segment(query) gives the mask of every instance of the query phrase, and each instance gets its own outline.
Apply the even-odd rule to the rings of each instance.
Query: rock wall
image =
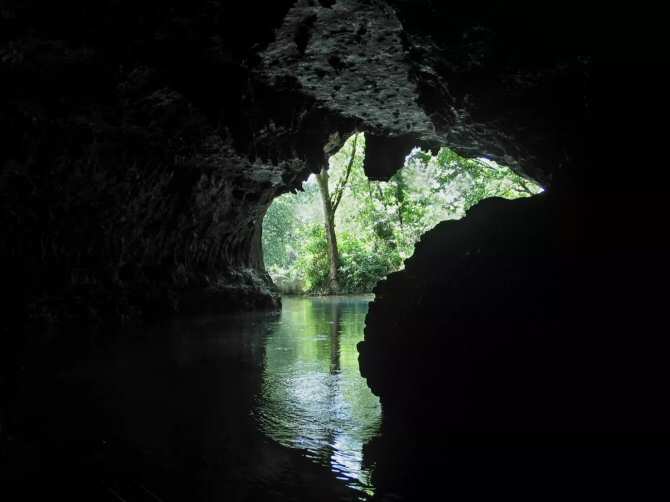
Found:
[[[613,148],[614,129],[628,115],[614,104],[623,91],[612,83],[611,96],[610,127],[594,121],[594,67],[589,57],[575,56],[589,47],[579,20],[571,21],[574,12],[567,8],[542,12],[508,9],[443,6],[436,2],[392,2],[404,28],[420,101],[436,125],[436,133],[461,152],[506,160],[547,185],[547,194],[528,201],[488,201],[473,209],[463,221],[442,223],[424,237],[405,269],[378,285],[360,351],[361,371],[383,402],[387,428],[399,427],[399,435],[425,432],[430,445],[480,440],[487,432],[496,434],[496,441],[539,444],[573,443],[592,444],[597,431],[605,444],[621,431],[638,434],[667,431],[668,409],[655,396],[662,392],[659,384],[669,378],[662,357],[669,345],[652,325],[662,323],[656,287],[668,278],[668,267],[659,253],[668,247],[657,231],[662,219],[660,184],[635,183],[630,177],[646,178],[645,167],[632,168],[621,155],[628,140]],[[631,90],[651,84],[637,78],[642,67],[600,66],[601,75]],[[521,19],[534,19],[534,23],[520,24]]]
[[[598,222],[588,219],[592,202],[585,193],[585,177],[594,173],[591,64],[589,57],[565,56],[579,48],[579,29],[573,22],[570,38],[559,27],[570,13],[561,10],[555,19],[531,10],[447,6],[428,2],[392,2],[405,28],[405,43],[409,53],[421,105],[428,110],[440,140],[465,155],[494,158],[545,184],[548,193],[534,199],[513,201],[491,200],[479,204],[462,221],[442,223],[425,235],[403,271],[392,275],[376,287],[376,299],[369,312],[364,343],[359,344],[361,371],[384,404],[385,422],[435,433],[539,433],[615,429],[626,421],[624,413],[605,427],[603,419],[613,414],[610,391],[593,398],[603,380],[591,378],[600,340],[579,318],[593,319],[575,285],[588,283],[595,270],[587,242],[587,227]],[[522,12],[524,20],[535,14],[533,26],[518,23]]]
[[[421,246],[406,271],[380,285],[361,350],[361,367],[387,408],[409,406],[410,389],[423,388],[427,381],[444,382],[438,360],[427,366],[422,358],[440,354],[444,322],[432,316],[454,302],[460,288],[468,288],[470,306],[490,288],[523,304],[527,286],[509,268],[523,259],[482,261],[484,270],[495,272],[496,262],[511,275],[498,278],[515,286],[510,294],[490,285],[474,260],[461,272],[461,253],[505,254],[509,239],[491,234],[491,248],[478,241],[488,230],[484,220],[504,220],[508,210],[542,232],[535,241],[528,229],[509,252],[524,257],[554,237],[540,218],[550,214],[568,215],[554,226],[567,243],[575,241],[574,215],[580,213],[580,176],[590,164],[591,59],[554,42],[575,37],[519,22],[523,12],[510,8],[490,10],[425,1],[338,0],[332,3],[303,0],[280,2],[172,1],[167,5],[127,1],[101,2],[93,6],[74,0],[57,4],[38,0],[8,4],[0,12],[0,80],[2,87],[0,122],[6,146],[0,156],[0,223],[6,236],[0,243],[5,288],[11,293],[11,320],[63,327],[76,320],[111,323],[156,312],[276,308],[279,300],[263,267],[260,237],[262,217],[274,196],[297,187],[310,171],[317,170],[354,130],[367,133],[366,171],[372,179],[388,179],[415,145],[431,148],[447,145],[468,156],[485,155],[551,186],[551,202],[491,203],[478,210],[477,236],[469,223],[441,225]],[[412,354],[405,384],[396,386],[391,374],[403,353]],[[404,333],[412,332],[418,311],[423,318],[422,341],[418,347],[405,344]],[[472,413],[459,409],[453,426],[471,426]],[[6,344],[22,346],[25,340],[12,332],[2,337]],[[541,251],[535,266],[554,266],[554,258]],[[452,231],[469,237],[460,243],[449,237]],[[489,305],[491,315],[503,313],[504,307]],[[430,379],[415,368],[432,367]],[[412,300],[402,304],[408,290]]]
[[[653,71],[620,64],[627,56],[657,62],[643,50],[614,51],[617,66],[605,71],[607,142],[599,143],[594,118],[594,63],[590,56],[595,24],[585,11],[562,2],[515,6],[507,2],[492,6],[427,0],[170,1],[32,2],[6,1],[0,11],[0,117],[3,145],[0,155],[0,245],[3,283],[9,294],[8,312],[18,320],[118,319],[164,309],[273,307],[277,305],[260,258],[260,221],[273,196],[294,188],[356,129],[367,134],[366,172],[373,179],[389,178],[413,146],[450,146],[462,154],[496,159],[545,184],[548,194],[528,201],[485,201],[460,222],[443,223],[425,237],[404,270],[379,285],[360,349],[361,370],[383,402],[385,427],[395,439],[426,430],[423,452],[448,442],[444,431],[542,434],[542,439],[559,443],[566,432],[573,442],[580,432],[666,432],[669,417],[664,401],[667,345],[663,336],[664,288],[668,281],[664,178],[649,167],[664,138],[636,134],[637,124],[649,124],[644,110],[665,116],[651,92],[667,93]],[[630,147],[637,161],[623,166],[607,152]],[[3,344],[19,338],[3,333]]]
[[[0,120],[7,148],[3,148],[1,181],[2,227],[7,236],[0,245],[9,289],[15,293],[17,315],[52,325],[82,319],[113,322],[155,311],[187,311],[214,303],[219,310],[276,306],[278,301],[262,268],[258,223],[276,192],[293,187],[306,173],[304,162],[289,157],[269,163],[236,145],[250,128],[241,126],[240,101],[247,85],[247,61],[252,43],[267,42],[288,6],[270,8],[267,25],[260,20],[244,35],[232,30],[235,17],[251,15],[250,7],[197,2],[158,9],[149,3],[105,2],[91,6],[69,1],[58,6],[38,1],[7,6],[2,12],[3,27],[0,72],[4,86]]]
[[[0,71],[4,93],[0,117],[6,146],[2,151],[0,183],[3,228],[7,236],[0,244],[7,286],[15,300],[12,311],[20,318],[61,324],[78,319],[113,321],[158,311],[229,310],[276,307],[279,301],[263,268],[260,238],[262,216],[275,195],[295,188],[356,130],[369,132],[371,152],[401,143],[393,162],[399,165],[408,147],[429,134],[432,124],[418,103],[400,25],[393,11],[383,2],[252,2],[172,2],[166,7],[147,2],[104,2],[91,6],[72,0],[56,6],[40,1],[11,4],[3,8]]]

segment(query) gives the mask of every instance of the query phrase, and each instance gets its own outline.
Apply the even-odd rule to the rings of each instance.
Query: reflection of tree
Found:
[[[341,350],[340,347],[341,321],[342,310],[340,302],[334,301],[330,303],[330,374],[333,375],[340,373],[341,368],[340,357]],[[330,382],[335,382],[335,379],[331,379]]]
[[[374,426],[379,415],[378,402],[358,373],[356,344],[362,337],[367,302],[358,299],[330,297],[324,298],[285,299],[282,314],[282,321],[267,339],[268,346],[265,371],[265,402],[261,405],[271,420],[264,424],[268,433],[288,446],[308,449],[321,463],[362,481],[365,476],[360,470],[360,460],[356,459],[369,428]]]
[[[332,413],[336,413],[340,405],[338,399],[340,391],[339,386],[339,379],[334,375],[339,375],[341,371],[341,331],[342,305],[340,301],[329,301],[329,310],[324,309],[324,319],[328,327],[330,355],[329,373],[332,377],[327,380],[326,410]],[[336,451],[334,446],[336,441],[337,429],[332,424],[325,429],[325,443],[320,455],[322,461],[332,465]]]

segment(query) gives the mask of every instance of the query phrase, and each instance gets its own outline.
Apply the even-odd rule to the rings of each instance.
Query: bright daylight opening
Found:
[[[263,223],[263,249],[266,268],[280,291],[285,294],[342,294],[371,292],[378,281],[391,273],[402,269],[404,261],[413,254],[415,244],[423,234],[442,221],[462,218],[470,208],[485,198],[496,197],[511,199],[533,196],[543,191],[542,187],[533,181],[517,174],[508,167],[484,158],[467,159],[444,147],[435,156],[416,147],[407,157],[404,166],[386,182],[369,181],[364,172],[365,136],[359,132],[348,139],[338,153],[330,157],[328,169],[312,175],[303,183],[303,190],[277,197],[268,210]]]
[[[407,157],[404,166],[386,182],[369,181],[364,172],[365,136],[361,133],[352,136],[318,173],[311,175],[302,185],[303,190],[275,198],[264,219],[263,242],[266,268],[283,295],[281,320],[273,325],[267,342],[263,386],[256,417],[264,433],[286,447],[304,450],[309,459],[329,468],[341,480],[356,491],[370,495],[374,494],[373,467],[365,461],[364,449],[380,432],[381,404],[360,374],[357,345],[361,340],[373,288],[385,276],[402,268],[422,235],[443,220],[462,218],[471,207],[486,197],[520,198],[533,196],[543,190],[538,184],[515,173],[509,168],[486,159],[466,159],[443,147],[435,156],[416,147]]]

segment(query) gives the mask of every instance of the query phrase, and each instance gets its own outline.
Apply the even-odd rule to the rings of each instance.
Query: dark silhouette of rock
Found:
[[[8,237],[0,243],[9,291],[22,291],[14,313],[20,323],[30,320],[53,326],[79,319],[107,323],[163,311],[187,312],[212,307],[221,310],[276,308],[279,302],[261,261],[260,228],[264,212],[275,196],[298,187],[311,171],[317,170],[354,130],[369,131],[371,151],[378,136],[387,149],[397,137],[405,149],[430,133],[431,122],[418,103],[400,25],[392,9],[382,2],[272,2],[176,2],[169,9],[150,2],[109,2],[87,7],[71,0],[56,7],[43,1],[24,4],[10,4],[3,11],[0,68],[4,91],[0,119],[6,146],[2,153],[2,226]],[[402,150],[393,157],[400,163]]]
[[[665,82],[645,65],[626,65],[628,53],[613,51],[609,65],[600,64],[603,124],[594,124],[594,62],[589,38],[597,34],[585,8],[550,2],[521,7],[502,2],[493,6],[427,0],[247,1],[97,2],[9,2],[0,9],[0,126],[4,145],[0,152],[0,248],[4,289],[10,293],[10,317],[2,335],[3,373],[12,375],[24,345],[46,343],[46,330],[12,330],[14,325],[62,326],[77,320],[115,322],[153,313],[277,307],[278,298],[263,267],[260,239],[261,219],[274,196],[294,189],[356,130],[367,133],[366,173],[373,179],[388,179],[414,145],[433,149],[446,144],[462,155],[491,157],[544,184],[547,193],[529,200],[483,202],[462,221],[443,223],[425,236],[405,269],[379,285],[360,350],[361,371],[384,404],[384,434],[366,453],[381,464],[376,476],[390,491],[419,486],[446,466],[437,451],[446,445],[490,444],[575,445],[658,444],[668,427],[664,288],[668,281],[664,170],[654,168],[650,153],[662,151],[664,127],[653,137],[636,129],[653,123],[644,112],[665,118],[665,106],[651,94],[666,94]],[[629,41],[633,61],[659,63],[651,51],[635,49]],[[613,159],[628,147],[633,159]],[[2,376],[1,385],[11,388],[14,376]]]

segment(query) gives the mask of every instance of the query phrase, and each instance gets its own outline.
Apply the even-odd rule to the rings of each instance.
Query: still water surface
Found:
[[[266,341],[262,388],[254,412],[262,431],[282,445],[303,450],[310,459],[328,467],[350,486],[371,493],[370,471],[363,466],[362,449],[364,444],[378,433],[381,412],[378,398],[372,394],[359,372],[356,344],[362,339],[365,320],[371,296],[340,296],[342,297],[285,298],[280,318],[269,323]]]
[[[282,313],[251,313],[234,316],[210,316],[168,321],[149,330],[119,338],[124,341],[101,347],[75,367],[47,380],[35,379],[34,385],[27,383],[17,404],[24,416],[16,420],[26,424],[40,424],[42,453],[26,456],[26,463],[15,470],[50,474],[49,482],[34,483],[30,486],[49,488],[57,483],[72,501],[73,490],[79,490],[81,500],[105,500],[110,493],[125,500],[145,500],[147,489],[161,500],[226,501],[342,500],[363,499],[372,493],[370,469],[364,466],[362,448],[379,431],[380,405],[359,374],[356,345],[361,340],[370,296],[314,298],[284,298]]]

